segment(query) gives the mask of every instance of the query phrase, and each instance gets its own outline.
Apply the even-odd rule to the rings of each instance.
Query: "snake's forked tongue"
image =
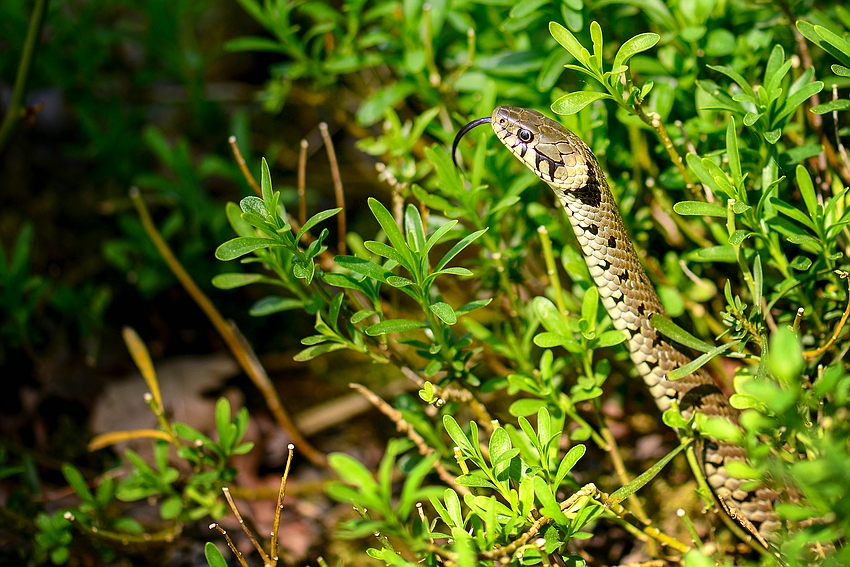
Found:
[[[468,132],[479,125],[487,123],[491,123],[492,119],[489,115],[488,117],[477,118],[460,129],[453,142],[451,156],[452,154],[452,160],[456,168],[459,168],[456,158],[456,149],[462,137]]]

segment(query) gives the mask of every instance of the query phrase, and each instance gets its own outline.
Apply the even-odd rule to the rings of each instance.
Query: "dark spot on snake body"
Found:
[[[622,274],[620,275],[620,279],[624,281],[628,281],[630,279],[630,275],[628,270],[624,270]]]
[[[604,259],[599,261],[597,265],[600,267],[604,270],[608,270],[610,267],[610,262],[606,261]]]
[[[643,316],[645,313],[645,305],[646,304],[642,303],[638,306],[637,310],[639,314],[639,315]]]
[[[598,225],[592,224],[585,229],[589,232],[595,236],[598,234],[599,229]]]
[[[587,184],[574,192],[575,196],[584,204],[593,207],[598,207],[601,202],[601,190],[599,184],[600,180],[594,175],[604,175],[598,169],[591,172],[595,174],[588,179]]]
[[[616,239],[614,236],[610,236],[607,244],[609,248],[615,248],[616,246]]]
[[[717,386],[713,384],[701,384],[693,388],[685,393],[680,402],[681,408],[693,408],[699,410],[709,402],[710,396],[724,396]]]

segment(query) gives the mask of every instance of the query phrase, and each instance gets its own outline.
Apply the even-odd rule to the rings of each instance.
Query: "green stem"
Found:
[[[29,73],[34,59],[38,41],[43,24],[46,17],[48,0],[37,0],[30,21],[16,77],[10,104],[0,128],[0,151],[5,147],[20,117]]]

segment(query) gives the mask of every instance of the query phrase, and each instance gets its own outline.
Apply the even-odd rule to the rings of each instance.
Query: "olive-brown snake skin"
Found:
[[[687,417],[695,410],[709,416],[722,416],[737,424],[740,414],[703,369],[673,382],[665,378],[670,371],[690,362],[690,358],[673,347],[650,323],[651,314],[666,314],[638,258],[603,173],[593,153],[583,141],[558,123],[533,110],[509,107],[497,107],[490,117],[478,119],[462,129],[455,140],[455,147],[462,136],[473,127],[489,121],[501,142],[551,188],[566,211],[602,300],[616,328],[626,333],[631,358],[661,411],[669,409],[673,400]],[[727,462],[746,459],[745,450],[734,445],[712,440],[702,440],[697,446],[704,474],[725,512],[766,548],[768,535],[779,527],[778,517],[773,508],[775,492],[767,488],[745,491],[740,488],[746,482],[733,478],[726,471]]]

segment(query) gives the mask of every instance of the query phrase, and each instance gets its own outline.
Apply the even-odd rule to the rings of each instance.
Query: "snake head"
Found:
[[[493,111],[492,116],[477,119],[464,126],[458,133],[453,143],[452,154],[454,161],[457,146],[463,135],[481,124],[490,123],[499,140],[521,161],[539,177],[558,193],[565,193],[579,190],[587,185],[591,169],[597,167],[591,151],[583,141],[557,122],[534,110],[514,107],[500,106]]]

